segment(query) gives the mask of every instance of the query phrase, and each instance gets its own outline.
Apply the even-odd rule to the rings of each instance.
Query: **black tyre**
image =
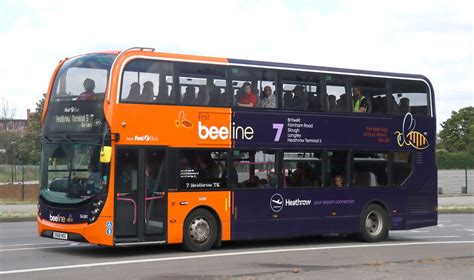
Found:
[[[183,231],[183,242],[182,246],[185,250],[194,252],[199,251],[206,251],[210,249],[216,242],[218,229],[217,228],[217,223],[215,217],[208,211],[204,209],[196,209],[189,214],[186,219],[184,224]]]
[[[376,242],[384,240],[388,237],[388,215],[384,208],[379,205],[375,204],[369,204],[361,215],[359,239],[366,242]]]

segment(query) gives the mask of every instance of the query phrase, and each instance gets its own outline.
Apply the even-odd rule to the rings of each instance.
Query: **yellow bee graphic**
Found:
[[[190,129],[193,125],[193,123],[191,121],[187,120],[186,115],[184,112],[185,111],[180,111],[179,115],[178,116],[178,120],[175,121],[176,128],[177,127],[183,127],[187,129]]]
[[[411,113],[407,113],[404,118],[402,126],[402,132],[398,131],[394,131],[397,138],[397,142],[400,147],[402,147],[405,145],[414,147],[415,149],[422,150],[428,147],[429,143],[427,137],[421,133],[415,130],[416,122]]]

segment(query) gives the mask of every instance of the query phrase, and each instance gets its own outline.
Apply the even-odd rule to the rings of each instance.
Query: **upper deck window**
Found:
[[[356,78],[353,80],[352,91],[352,111],[356,113],[389,113],[389,106],[393,106],[394,101],[390,98],[387,98],[386,80],[377,78]]]
[[[227,107],[229,104],[229,95],[227,89],[227,85],[225,73],[225,67],[216,65],[183,63],[180,68],[179,82],[180,94],[180,103],[185,105],[206,106],[210,106]]]
[[[103,99],[105,94],[108,79],[108,75],[116,55],[110,54],[91,54],[77,57],[65,62],[61,68],[55,80],[51,96],[51,101],[91,100]]]
[[[142,59],[137,59],[132,61],[125,66],[122,78],[121,102],[142,103],[175,104],[175,96],[173,88],[173,64],[171,63]]]
[[[277,108],[278,96],[276,89],[276,75],[274,71],[262,69],[240,68],[231,68],[232,86],[233,90],[234,106],[241,107],[249,107],[254,108],[258,107],[263,108]]]
[[[297,72],[282,72],[283,108],[293,110],[322,111],[324,108],[320,91],[319,82],[319,76],[313,73]]]
[[[395,105],[394,113],[403,115],[409,112],[414,115],[425,116],[431,116],[431,110],[429,110],[430,106],[428,100],[428,90],[426,84],[420,81],[393,80],[392,85],[392,94]]]

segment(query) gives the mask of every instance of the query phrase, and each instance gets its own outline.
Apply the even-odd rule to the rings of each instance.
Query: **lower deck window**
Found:
[[[227,155],[227,151],[203,150],[181,150],[179,158],[179,187],[182,189],[218,189],[227,187],[227,170],[226,165]]]
[[[275,171],[275,154],[271,152],[261,151],[234,151],[234,159],[233,168],[231,168],[230,180],[233,187],[242,188],[258,188],[262,187],[271,188],[277,186],[277,175]]]

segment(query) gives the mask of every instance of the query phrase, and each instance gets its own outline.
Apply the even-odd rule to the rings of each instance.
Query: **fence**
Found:
[[[39,181],[40,175],[40,170],[39,166],[31,165],[0,165],[0,183],[20,183],[30,181]]]
[[[438,170],[438,186],[439,194],[474,194],[474,169],[469,169],[464,169],[442,170]]]

